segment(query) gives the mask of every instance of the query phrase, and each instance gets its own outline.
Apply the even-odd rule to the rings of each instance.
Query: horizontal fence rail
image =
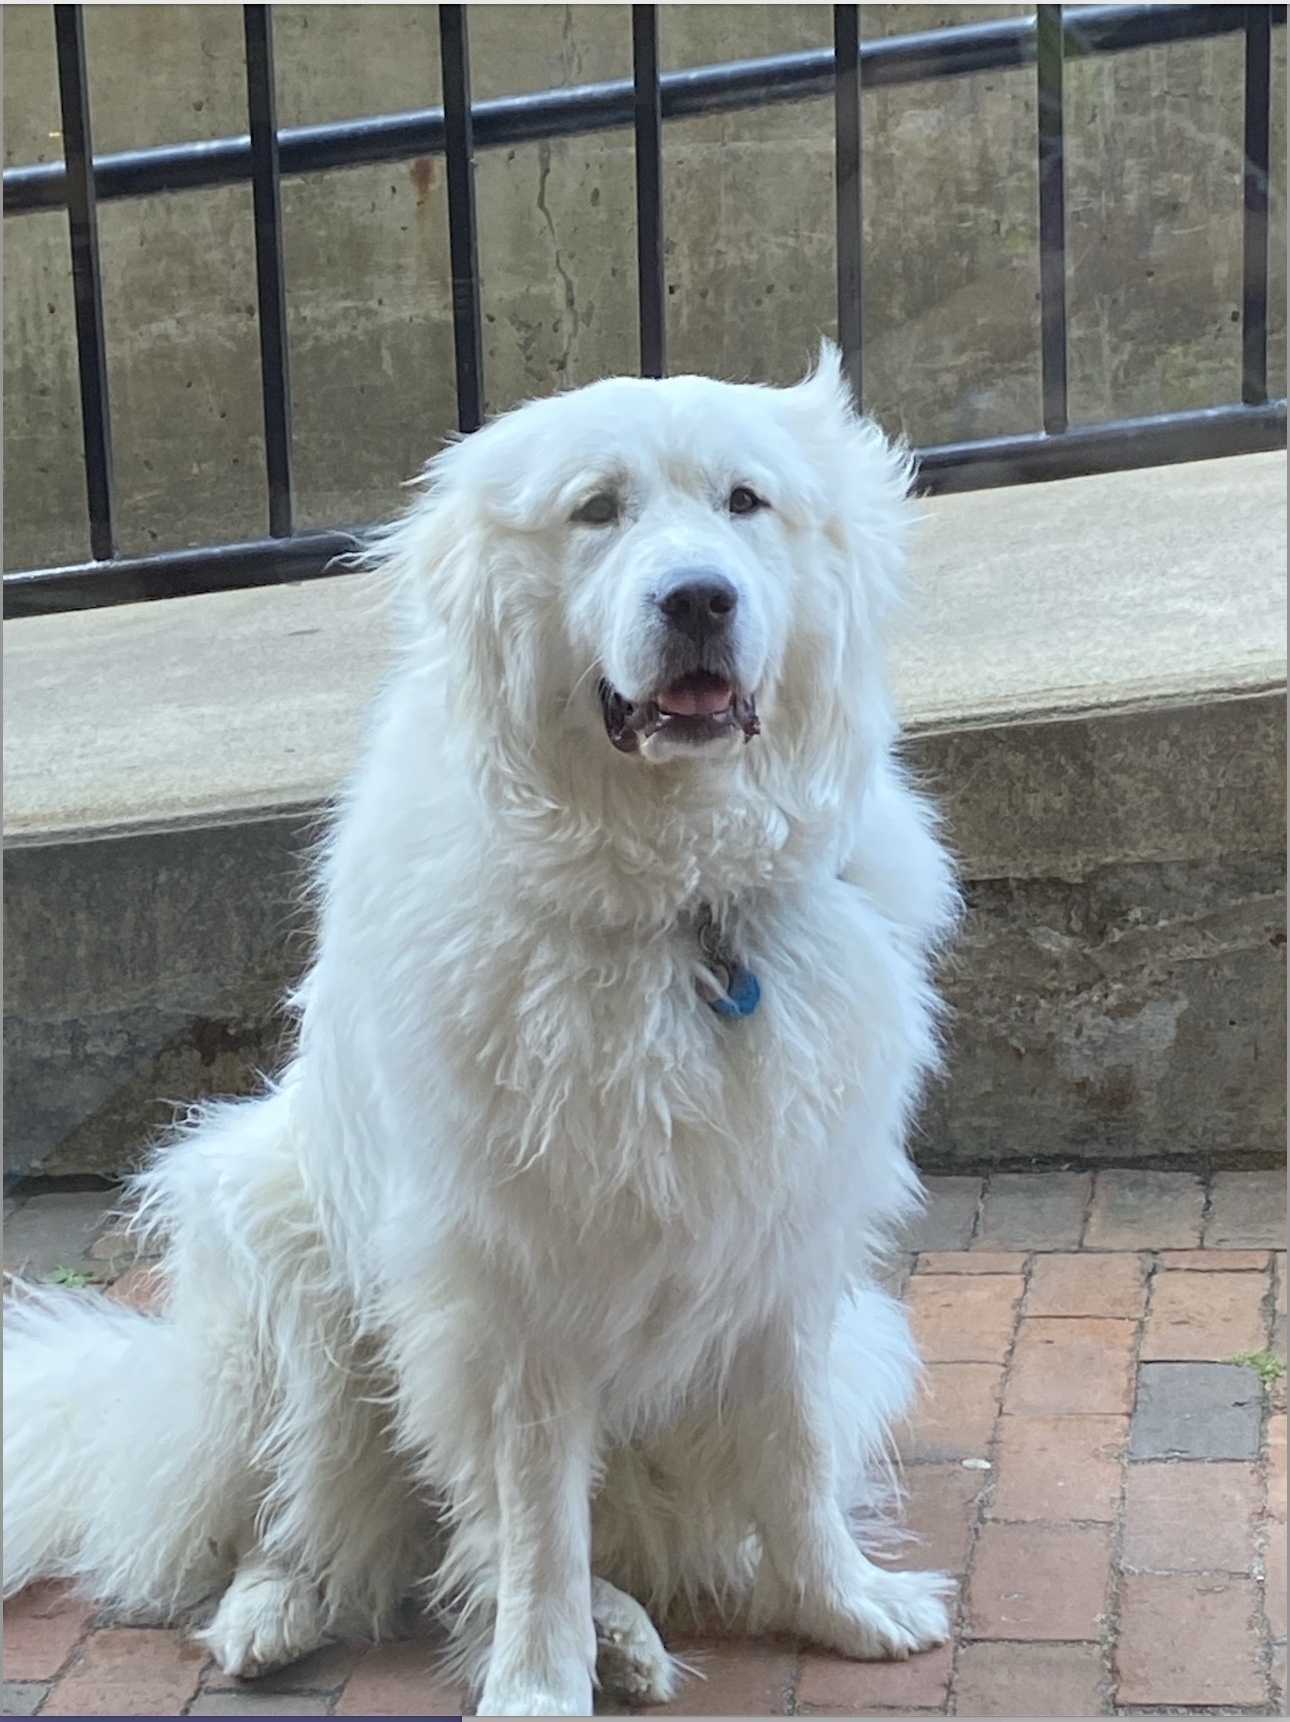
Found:
[[[865,89],[875,90],[1034,64],[1035,20],[1014,18],[864,42],[861,51]],[[740,111],[834,94],[834,51],[817,50],[662,73],[659,81],[663,120]],[[634,126],[635,88],[633,80],[619,80],[478,102],[472,109],[476,149],[497,148]],[[393,163],[445,152],[443,107],[350,121],[281,130],[281,171],[292,175],[372,164]],[[1112,54],[1148,46],[1241,33],[1246,9],[1240,5],[1145,4],[1075,8],[1064,20],[1068,57]],[[99,201],[243,183],[251,179],[250,138],[241,136],[106,155],[95,160]],[[43,162],[4,170],[4,215],[63,208],[66,202],[64,164]],[[1275,26],[1286,23],[1286,6],[1261,7]]]
[[[666,120],[833,97],[836,141],[839,342],[857,396],[862,372],[861,92],[1029,66],[1036,73],[1042,431],[918,449],[920,490],[931,494],[1273,449],[1286,443],[1286,402],[1267,390],[1268,197],[1271,29],[1286,23],[1285,5],[1039,5],[1036,14],[860,42],[859,5],[834,6],[834,47],[669,72],[658,67],[658,7],[632,5],[633,78],[472,103],[466,6],[438,6],[444,106],[335,124],[277,129],[270,6],[246,6],[248,135],[94,157],[80,6],[54,5],[65,161],[10,167],[3,175],[5,217],[65,208],[69,218],[91,562],[5,574],[5,617],[317,577],[341,569],[365,530],[293,531],[291,420],[280,177],[437,155],[445,156],[459,430],[470,433],[484,420],[484,393],[474,163],[476,151],[615,129],[633,129],[637,164],[637,261],[642,376],[666,374],[666,298],[663,269],[662,125]],[[1217,407],[1103,423],[1068,423],[1063,69],[1072,58],[1240,33],[1245,37],[1245,150],[1240,399]],[[248,182],[253,188],[269,535],[260,539],[129,557],[116,554],[113,526],[111,431],[97,230],[97,203]]]

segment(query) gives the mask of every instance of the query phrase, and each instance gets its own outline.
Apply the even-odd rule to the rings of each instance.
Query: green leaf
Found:
[[[1270,1385],[1286,1374],[1286,1365],[1270,1350],[1237,1354],[1229,1362],[1254,1369],[1265,1386]]]

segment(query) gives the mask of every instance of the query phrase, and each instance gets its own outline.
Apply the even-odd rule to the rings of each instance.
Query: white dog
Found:
[[[254,1675],[336,1636],[389,1630],[407,1594],[432,1575],[486,1715],[590,1714],[597,1669],[641,1703],[670,1698],[677,1675],[648,1615],[717,1606],[749,1628],[785,1628],[859,1658],[903,1657],[947,1635],[941,1576],[883,1569],[860,1552],[851,1517],[877,1509],[889,1426],[908,1401],[917,1362],[901,1311],[872,1281],[877,1251],[918,1199],[902,1136],[936,1044],[928,952],[953,922],[956,893],[932,820],[892,759],[897,728],[884,676],[884,632],[899,589],[910,467],[853,408],[828,348],[811,379],[783,391],[699,379],[612,380],[525,406],[437,457],[418,501],[375,552],[391,581],[402,648],[318,873],[318,956],[298,995],[298,1051],[270,1094],[204,1111],[141,1179],[141,1223],[166,1235],[167,1308],[151,1318],[74,1291],[27,1296],[12,1310],[5,1385],[6,1586],[58,1574],[135,1617],[207,1612],[203,1636],[226,1671]]]

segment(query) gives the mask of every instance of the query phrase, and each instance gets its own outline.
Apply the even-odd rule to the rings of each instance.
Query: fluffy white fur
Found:
[[[227,1670],[258,1673],[334,1635],[390,1631],[402,1599],[428,1578],[451,1612],[483,1715],[590,1714],[597,1665],[640,1700],[667,1698],[677,1676],[649,1619],[716,1604],[751,1627],[785,1626],[859,1657],[903,1656],[946,1635],[943,1579],[877,1567],[860,1551],[849,1515],[877,1507],[887,1430],[910,1396],[917,1361],[901,1311],[871,1280],[877,1251],[919,1198],[902,1138],[935,1042],[928,953],[953,921],[955,889],[930,816],[892,758],[897,728],[884,675],[884,632],[899,591],[909,469],[871,424],[856,419],[831,350],[801,387],[776,391],[691,378],[610,381],[526,406],[439,455],[414,506],[378,545],[402,645],[318,872],[318,957],[299,991],[297,1054],[271,1093],[203,1111],[140,1180],[141,1223],[165,1234],[168,1301],[160,1318],[129,1313],[85,1292],[26,1295],[9,1312],[5,1377],[6,1588],[58,1573],[135,1617],[206,1611],[205,1637]],[[610,745],[595,688],[602,675],[634,699],[647,695],[660,649],[656,594],[671,569],[716,566],[738,589],[738,680],[756,695],[762,734],[689,749],[657,737],[629,757]],[[730,1022],[708,1008],[693,916],[705,903],[763,989],[756,1014]],[[574,521],[580,501],[608,488],[621,498],[616,522]],[[750,485],[770,506],[741,517],[727,507],[733,486]]]

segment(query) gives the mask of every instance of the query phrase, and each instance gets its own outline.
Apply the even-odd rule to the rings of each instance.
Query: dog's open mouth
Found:
[[[625,753],[635,752],[646,738],[662,731],[677,741],[698,747],[739,729],[747,742],[760,731],[754,698],[741,694],[731,681],[711,671],[696,668],[656,692],[650,700],[636,705],[624,698],[606,679],[599,682],[599,694],[607,733],[614,746]]]

